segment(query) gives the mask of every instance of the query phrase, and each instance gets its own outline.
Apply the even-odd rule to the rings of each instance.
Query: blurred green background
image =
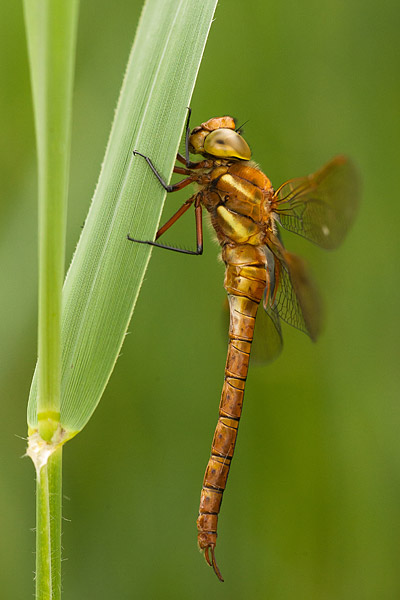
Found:
[[[392,600],[400,597],[400,474],[399,407],[400,203],[398,189],[400,121],[400,6],[397,0],[381,3],[357,0],[284,2],[222,0],[217,10],[192,102],[193,126],[213,116],[232,114],[242,122],[249,119],[244,132],[255,157],[276,187],[288,178],[312,172],[337,153],[349,153],[359,165],[363,180],[363,201],[357,223],[340,251],[326,253],[289,234],[284,236],[287,247],[307,257],[323,292],[327,315],[325,332],[317,345],[284,325],[285,350],[273,366],[251,369],[236,454],[222,508],[217,556],[226,583],[220,584],[197,551],[195,522],[202,479],[216,422],[226,351],[226,334],[222,336],[223,271],[212,236],[207,234],[205,256],[198,258],[154,250],[126,343],[102,402],[86,429],[64,449],[64,598],[218,599],[267,598],[271,600]],[[0,553],[2,598],[20,600],[33,596],[34,544],[34,470],[28,458],[23,460],[27,397],[36,357],[36,165],[30,89],[21,3],[12,0],[3,0],[0,7],[1,227],[1,348],[0,369],[2,434],[0,440]],[[68,235],[68,260],[74,250],[96,182],[142,2],[85,0],[81,5],[76,76]],[[168,234],[168,241],[190,248],[194,243],[194,218],[190,214]],[[168,199],[163,220],[177,208],[185,193]]]

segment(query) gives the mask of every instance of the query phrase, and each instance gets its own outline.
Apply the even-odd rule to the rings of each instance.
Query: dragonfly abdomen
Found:
[[[199,515],[197,522],[198,532],[198,542],[200,549],[205,551],[205,557],[208,563],[213,566],[218,577],[223,580],[215,561],[214,550],[216,544],[218,515],[235,447],[239,422],[241,416],[245,385],[247,375],[256,314],[266,286],[265,254],[261,255],[258,248],[247,245],[243,246],[229,247],[229,251],[222,254],[226,264],[225,288],[228,293],[230,312],[229,342],[224,381],[219,409],[219,417],[212,444],[211,455],[206,470],[201,495]]]

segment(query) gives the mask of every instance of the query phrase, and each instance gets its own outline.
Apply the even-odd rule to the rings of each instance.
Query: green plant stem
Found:
[[[46,464],[41,468],[37,478],[37,504],[36,521],[37,525],[36,538],[36,600],[56,600],[61,598],[61,502],[62,480],[62,446],[59,446],[49,458]]]

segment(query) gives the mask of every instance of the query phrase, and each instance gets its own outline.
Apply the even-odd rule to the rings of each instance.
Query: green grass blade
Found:
[[[49,0],[42,2],[35,0],[25,0],[24,5],[35,118],[38,161],[39,251],[38,381],[39,392],[38,397],[39,431],[44,439],[50,440],[58,425],[61,399],[61,301],[65,259],[65,239],[72,103],[72,95],[78,9],[78,2],[74,0],[68,3]]]
[[[145,5],[129,60],[107,149],[99,180],[88,216],[64,286],[62,329],[62,391],[61,424],[71,436],[84,427],[97,405],[118,357],[150,256],[150,248],[128,242],[125,235],[129,232],[139,239],[152,239],[157,229],[165,193],[142,158],[132,156],[134,148],[151,156],[160,172],[168,179],[171,173],[187,113],[188,107],[217,0],[207,0],[200,3],[192,0],[149,0]],[[34,379],[28,409],[28,422],[33,429],[37,425],[36,384]]]

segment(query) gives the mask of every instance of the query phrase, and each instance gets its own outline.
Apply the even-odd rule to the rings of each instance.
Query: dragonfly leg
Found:
[[[176,173],[188,175],[188,176],[192,174],[193,173],[189,170],[178,166],[175,166],[173,170],[173,173]]]
[[[191,109],[192,108],[188,107],[188,115],[186,124],[185,145],[185,152],[184,163],[188,169],[192,169],[196,167],[198,163],[192,162],[190,159],[189,147],[190,127]],[[178,154],[177,159],[179,160],[178,156],[181,156],[179,155]]]
[[[199,193],[188,199],[178,210],[158,231],[156,235],[156,240],[168,230],[189,208],[195,202],[196,237],[196,249],[195,251],[178,248],[167,245],[161,244],[155,241],[146,241],[133,238],[128,234],[127,239],[130,241],[149,245],[185,254],[194,255],[201,255],[203,252],[203,241],[202,218],[202,212]]]
[[[184,156],[182,154],[178,153],[177,152],[176,160],[185,165],[186,165],[186,160]]]
[[[160,248],[173,251],[184,254],[193,255],[200,255],[202,252],[188,250],[186,249],[178,248],[162,244],[156,242],[134,239],[128,233],[127,238],[129,241],[144,244],[149,245]]]
[[[191,109],[192,108],[188,107],[188,115],[186,124],[185,137],[185,156],[179,153],[177,155],[176,159],[180,162],[185,165],[187,169],[191,169],[202,168],[203,160],[201,163],[197,162],[192,162],[190,159],[189,145],[190,131],[190,127]]]
[[[138,155],[145,159],[151,170],[162,186],[167,192],[172,192],[180,190],[188,185],[194,181],[190,176],[179,182],[175,184],[170,185],[165,182],[163,178],[157,170],[153,163],[149,157],[135,150],[133,152],[134,156]]]

